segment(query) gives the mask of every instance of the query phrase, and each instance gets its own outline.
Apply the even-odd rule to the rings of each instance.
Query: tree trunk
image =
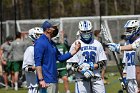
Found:
[[[134,2],[134,0],[131,0],[130,9],[130,14],[132,14],[133,15],[135,11],[134,5],[135,7]]]
[[[94,0],[95,11],[95,15],[98,16],[100,15],[100,4],[99,0]]]
[[[117,1],[115,0],[114,1],[114,3],[115,13],[117,16],[118,12]]]

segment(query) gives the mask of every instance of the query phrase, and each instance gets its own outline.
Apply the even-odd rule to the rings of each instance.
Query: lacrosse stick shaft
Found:
[[[105,21],[105,25],[101,24],[102,35],[104,36],[105,41],[107,41],[109,43],[113,43],[113,40],[110,33],[109,29],[107,25],[107,21]],[[112,51],[116,64],[120,75],[123,80],[123,77],[122,72],[123,72],[119,65],[120,61],[118,59],[117,53]],[[126,93],[128,93],[126,83],[125,85],[126,89]]]

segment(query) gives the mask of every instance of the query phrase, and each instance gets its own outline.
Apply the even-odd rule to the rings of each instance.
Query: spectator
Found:
[[[6,38],[6,42],[2,44],[1,48],[2,52],[2,59],[1,57],[2,65],[3,75],[5,86],[6,91],[8,88],[8,74],[9,74],[8,70],[8,66],[9,62],[8,62],[10,59],[10,55],[11,43],[13,39],[11,36],[9,36]]]
[[[12,76],[13,80],[11,81],[14,81],[15,90],[17,91],[18,89],[18,83],[19,75],[19,71],[21,71],[23,59],[23,57],[25,49],[25,43],[24,43],[22,39],[21,41],[21,33],[19,32],[16,33],[16,38],[11,44],[12,59],[12,62],[10,62],[10,71],[12,71]]]

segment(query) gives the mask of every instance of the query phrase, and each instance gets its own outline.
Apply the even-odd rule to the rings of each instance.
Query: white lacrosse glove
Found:
[[[66,68],[68,70],[72,67],[72,63],[67,63]]]
[[[113,43],[109,43],[107,44],[109,49],[112,51],[119,53],[120,53],[120,44]]]
[[[92,71],[88,70],[87,70],[83,73],[86,78],[94,77],[94,73]]]
[[[90,68],[90,64],[86,63],[82,62],[84,63],[80,63],[78,64],[80,69],[89,69]]]
[[[94,73],[88,69],[84,68],[81,70],[81,73],[87,78],[94,77]]]

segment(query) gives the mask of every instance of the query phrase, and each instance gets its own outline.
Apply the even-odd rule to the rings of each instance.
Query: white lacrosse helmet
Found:
[[[79,30],[80,34],[80,38],[83,42],[87,43],[91,43],[90,42],[92,39],[92,33],[93,35],[92,28],[92,23],[88,20],[82,20],[84,21],[80,21],[79,24],[79,28],[80,32]]]
[[[126,35],[126,39],[129,39],[127,40],[131,39],[137,35],[139,31],[140,23],[138,20],[128,20],[124,26],[125,30],[125,33],[124,34]]]
[[[92,29],[92,25],[90,21],[88,20],[82,20],[84,21],[80,21],[79,24],[79,29],[82,31],[88,31]]]
[[[29,30],[29,34],[28,35],[31,40],[34,41],[40,37],[43,33],[43,29],[39,27],[35,27]]]

